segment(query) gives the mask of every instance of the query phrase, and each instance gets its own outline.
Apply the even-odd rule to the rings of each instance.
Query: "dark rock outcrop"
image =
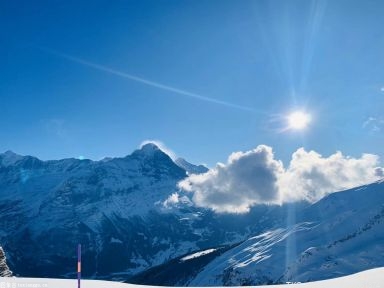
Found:
[[[5,254],[1,246],[0,249],[0,277],[10,277],[12,276],[12,272],[10,271],[8,266],[7,266]]]

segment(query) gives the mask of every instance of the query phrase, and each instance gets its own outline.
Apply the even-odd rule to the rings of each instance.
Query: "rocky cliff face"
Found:
[[[0,247],[0,277],[10,277],[12,276],[12,272],[10,271],[8,266],[6,262],[6,259],[5,254],[2,247]]]

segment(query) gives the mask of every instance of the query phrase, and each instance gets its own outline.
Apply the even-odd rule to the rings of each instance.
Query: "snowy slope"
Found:
[[[344,288],[360,288],[364,287],[373,288],[384,288],[384,268],[376,268],[344,277],[340,277],[334,279],[315,282],[299,284],[280,285],[258,286],[256,287],[265,288]],[[3,282],[5,288],[8,283],[13,287],[15,287],[11,285],[15,283],[20,287],[51,288],[51,287],[60,288],[77,287],[77,280],[48,279],[40,278],[42,279],[34,278],[0,278],[0,288]],[[157,286],[144,286],[107,281],[87,280],[82,280],[81,285],[82,288],[122,288],[159,287]]]
[[[292,282],[298,281],[303,282],[333,278],[384,265],[384,183],[377,182],[373,184],[343,192],[332,194],[307,208],[302,211],[290,211],[286,218],[287,222],[285,227],[269,230],[259,235],[252,237],[240,245],[228,251],[207,265],[188,285],[192,286],[253,285]]]

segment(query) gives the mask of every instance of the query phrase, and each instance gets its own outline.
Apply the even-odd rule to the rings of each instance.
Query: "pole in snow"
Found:
[[[77,252],[78,256],[77,271],[78,287],[79,288],[80,288],[81,272],[81,244],[78,244],[78,250]]]

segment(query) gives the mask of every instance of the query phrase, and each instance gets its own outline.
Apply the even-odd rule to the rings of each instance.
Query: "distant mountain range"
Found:
[[[109,158],[99,161],[71,159],[43,161],[31,156],[21,156],[9,151],[0,155],[0,243],[6,252],[8,264],[15,275],[34,277],[75,277],[76,249],[78,242],[83,246],[83,277],[116,280],[144,284],[194,286],[217,285],[249,285],[318,280],[352,273],[384,265],[384,183],[380,182],[343,192],[334,193],[313,204],[303,202],[281,205],[257,205],[246,215],[216,214],[209,210],[194,206],[189,194],[179,190],[177,183],[189,175],[208,171],[206,167],[194,165],[183,159],[173,160],[154,144],[147,144],[126,157],[120,158]],[[177,191],[179,198],[170,205],[167,199]]]

